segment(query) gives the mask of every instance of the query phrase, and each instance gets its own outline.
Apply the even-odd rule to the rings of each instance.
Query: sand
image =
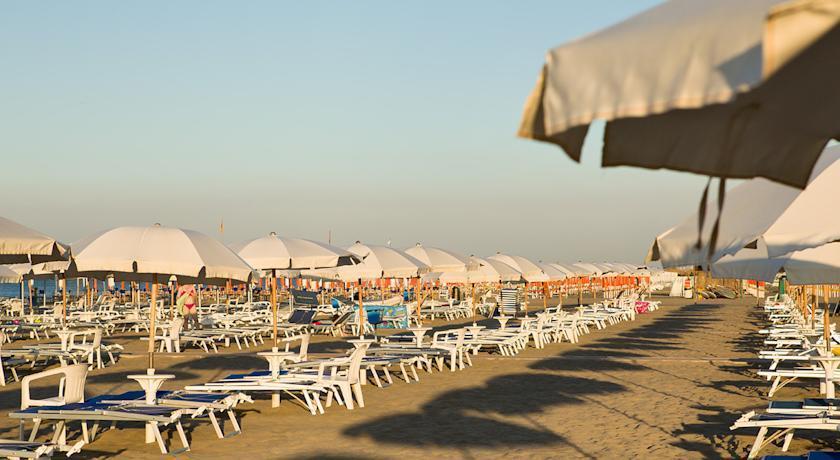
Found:
[[[468,458],[744,458],[755,433],[752,429],[730,432],[729,426],[744,411],[766,406],[768,383],[755,377],[753,359],[761,338],[755,333],[761,323],[754,299],[705,301],[699,305],[680,299],[662,298],[665,308],[585,336],[579,344],[552,344],[541,350],[530,348],[512,359],[483,353],[474,359],[474,366],[460,372],[420,373],[421,382],[409,384],[399,381],[386,389],[365,386],[365,408],[348,411],[341,407],[328,408],[326,415],[314,416],[288,401],[273,410],[266,399],[241,407],[243,434],[219,441],[207,423],[187,425],[193,450],[182,457],[211,458],[426,458],[435,457]],[[179,356],[163,355],[158,358],[158,372],[175,373],[179,378],[165,387],[171,389],[192,383],[206,381],[237,370],[263,369],[266,363],[252,354],[259,349],[240,352],[233,347],[215,355],[192,350]],[[142,344],[134,338],[118,336],[110,340],[128,343],[128,352],[116,366],[91,372],[87,389],[88,395],[137,389],[124,375],[145,369]],[[145,458],[159,454],[155,445],[144,445],[142,428],[108,431],[87,448],[81,457]],[[832,446],[836,438],[825,434],[815,437],[801,432],[790,448],[795,453]],[[7,411],[19,405],[20,384],[9,384],[0,393],[0,405]],[[333,353],[349,347],[338,339],[319,337],[313,346],[315,353]],[[776,399],[800,398],[817,392],[814,387],[793,386],[782,389]],[[17,436],[16,422],[0,418],[0,430],[5,438]]]

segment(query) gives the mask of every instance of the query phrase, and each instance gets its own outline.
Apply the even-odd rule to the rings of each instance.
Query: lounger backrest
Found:
[[[294,310],[289,317],[288,320],[289,323],[293,323],[295,324],[299,323],[305,311],[301,310]]]
[[[291,290],[294,305],[311,306],[318,306],[320,303],[318,299],[318,293],[310,291]]]
[[[362,346],[353,351],[350,358],[350,365],[348,369],[348,379],[351,384],[359,383],[361,362],[366,354],[367,348],[366,346]]]
[[[507,313],[511,311],[515,313],[517,311],[519,304],[519,300],[518,291],[519,290],[515,289],[506,288],[501,290],[501,308],[502,312]]]
[[[26,376],[21,380],[21,409],[26,409],[34,402],[30,397],[30,386],[32,381],[41,379],[56,375],[63,375],[59,388],[59,395],[62,396],[65,404],[76,403],[84,401],[84,389],[88,368],[88,364],[76,364],[74,365],[55,368]]]
[[[308,311],[304,311],[301,320],[298,324],[311,324],[317,312],[316,310],[306,310]]]

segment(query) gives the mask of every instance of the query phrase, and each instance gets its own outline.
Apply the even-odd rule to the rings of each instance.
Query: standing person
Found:
[[[197,310],[196,301],[197,296],[195,286],[191,284],[179,286],[177,300],[177,304],[181,310],[184,317],[184,329],[190,329],[190,323],[193,322],[195,329],[199,329],[200,327]]]

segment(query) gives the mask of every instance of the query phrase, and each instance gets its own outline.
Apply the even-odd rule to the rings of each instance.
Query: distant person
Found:
[[[200,327],[196,302],[197,296],[194,285],[188,284],[190,285],[183,285],[179,287],[177,297],[177,303],[184,317],[184,328],[189,329],[191,323],[194,323],[194,328],[199,329]]]

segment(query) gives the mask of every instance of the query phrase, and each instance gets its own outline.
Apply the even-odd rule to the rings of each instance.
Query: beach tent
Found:
[[[0,264],[37,263],[59,260],[67,260],[69,256],[69,248],[51,237],[6,218],[0,216]]]
[[[834,146],[826,149],[817,163],[807,188],[801,190],[768,181],[760,178],[748,180],[727,192],[726,203],[721,214],[722,220],[718,235],[716,247],[711,257],[711,263],[728,254],[734,254],[746,246],[755,246],[758,239],[763,241],[771,257],[840,239],[840,213],[827,211],[835,207],[840,188],[840,146]],[[693,213],[681,223],[656,237],[647,255],[647,261],[659,261],[666,267],[706,265],[711,229],[705,228],[702,237],[704,247],[697,249],[699,223],[697,213]],[[707,206],[705,217],[706,222],[714,220],[718,213],[714,206]]]
[[[432,272],[463,272],[469,270],[474,270],[477,266],[471,262],[469,258],[453,252],[438,248],[422,246],[419,242],[415,246],[405,249],[405,253],[426,264]]]
[[[573,159],[579,162],[588,126],[596,119],[606,120],[602,160],[604,166],[625,165],[693,172],[716,177],[745,178],[760,177],[803,188],[822,149],[831,138],[840,138],[840,85],[836,85],[840,67],[837,51],[840,47],[840,0],[717,0],[689,1],[669,0],[620,23],[550,50],[534,89],[526,104],[518,135],[559,145]]]
[[[143,281],[152,283],[150,308],[149,370],[153,373],[154,359],[157,282],[165,282],[174,275],[180,283],[225,284],[230,281],[250,282],[255,273],[247,263],[220,242],[204,234],[190,230],[165,227],[156,224],[148,227],[120,227],[99,232],[72,244],[73,259],[67,271],[72,278],[86,276],[102,279],[112,277],[128,281]]]
[[[270,302],[272,310],[273,336],[275,347],[278,341],[277,316],[277,278],[278,272],[285,274],[296,273],[298,277],[301,270],[352,265],[360,262],[359,258],[346,250],[323,243],[306,239],[279,237],[274,231],[266,236],[238,243],[231,245],[231,249],[252,267],[262,271],[270,277]]]

